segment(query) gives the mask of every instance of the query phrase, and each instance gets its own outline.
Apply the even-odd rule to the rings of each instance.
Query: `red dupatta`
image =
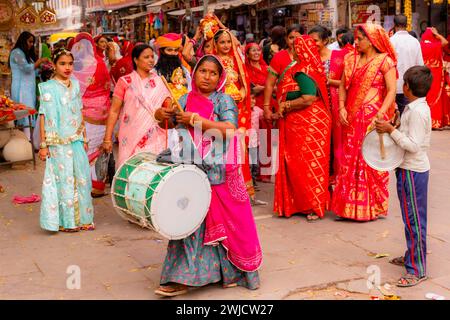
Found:
[[[439,128],[443,126],[442,124],[443,102],[442,98],[444,86],[443,56],[443,50],[441,42],[436,38],[430,28],[427,28],[420,41],[424,63],[431,70],[433,77],[432,85],[427,95],[427,101],[431,109],[433,122],[433,128]]]
[[[120,78],[121,77],[129,74],[134,70],[133,66],[132,55],[132,51],[134,47],[132,43],[127,41],[122,50],[123,54],[123,56],[111,69],[110,74],[111,72],[111,77],[114,83],[118,83],[117,82]]]

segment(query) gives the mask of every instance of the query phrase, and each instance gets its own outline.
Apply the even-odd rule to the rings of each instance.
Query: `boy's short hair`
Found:
[[[413,95],[420,98],[426,96],[430,89],[432,83],[433,77],[429,68],[425,66],[413,66],[406,71],[403,77],[404,83],[407,84]]]

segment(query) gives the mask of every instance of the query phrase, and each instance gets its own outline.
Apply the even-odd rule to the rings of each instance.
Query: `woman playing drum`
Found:
[[[221,93],[226,81],[226,73],[219,59],[211,55],[206,55],[200,59],[193,73],[193,91],[182,97],[179,102],[184,111],[176,115],[177,128],[183,139],[183,155],[188,148],[194,149],[205,163],[210,163],[206,171],[212,188],[211,204],[205,219],[197,231],[182,240],[169,241],[167,254],[162,270],[160,286],[154,293],[165,296],[175,296],[187,292],[188,287],[198,287],[222,281],[224,288],[239,285],[252,289],[259,288],[259,277],[257,271],[262,261],[262,253],[245,184],[236,157],[238,145],[235,133],[238,123],[238,110],[231,96]],[[172,118],[173,112],[164,107],[155,113],[155,118],[162,123],[169,119],[169,126],[173,126]],[[220,161],[210,162],[212,153],[216,159],[226,159],[225,163]],[[211,138],[212,128],[215,133],[215,140]],[[220,144],[220,139],[226,143]]]

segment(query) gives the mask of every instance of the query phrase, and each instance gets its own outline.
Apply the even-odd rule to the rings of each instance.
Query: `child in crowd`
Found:
[[[89,162],[86,152],[88,148],[85,129],[81,111],[82,107],[79,82],[72,77],[74,58],[70,51],[62,48],[54,52],[53,61],[55,68],[55,74],[52,79],[39,85],[41,101],[39,113],[40,117],[40,133],[41,141],[39,155],[40,159],[46,162],[42,193],[42,200],[40,218],[41,227],[46,230],[57,232],[57,231],[74,232],[81,230],[94,230],[93,218],[94,214],[91,195],[91,184]]]
[[[391,263],[405,267],[407,273],[398,280],[397,287],[411,287],[427,279],[426,266],[426,259],[427,249],[426,245],[427,227],[427,194],[430,165],[427,152],[430,145],[431,129],[431,118],[430,109],[426,100],[426,96],[431,86],[432,76],[430,69],[423,66],[414,66],[407,70],[404,76],[403,93],[410,103],[406,106],[401,118],[401,125],[397,130],[388,122],[381,120],[376,120],[376,128],[379,133],[389,133],[394,141],[406,152],[403,162],[396,171],[397,183],[397,191],[399,199],[404,223],[407,248],[404,256],[393,259]]]

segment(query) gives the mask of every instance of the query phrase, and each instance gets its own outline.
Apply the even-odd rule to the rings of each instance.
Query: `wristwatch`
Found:
[[[44,149],[48,147],[46,143],[47,142],[41,142],[40,145],[40,149]]]

